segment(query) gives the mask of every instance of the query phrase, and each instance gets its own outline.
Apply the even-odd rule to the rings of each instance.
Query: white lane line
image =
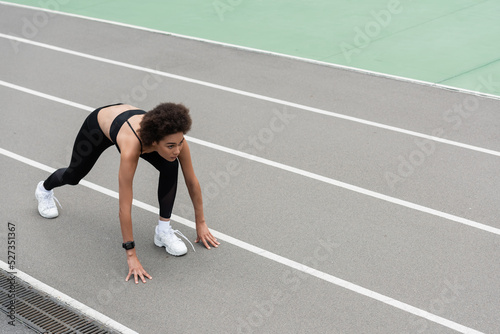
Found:
[[[345,70],[353,72],[361,73],[376,77],[387,78],[405,82],[436,88],[468,94],[483,97],[500,100],[500,96],[482,92],[425,81],[379,72],[323,61],[306,58],[260,49],[238,45],[212,40],[169,32],[125,23],[92,17],[45,8],[12,3],[3,1],[0,1],[0,4],[24,8],[36,11],[41,11],[59,15],[97,22],[149,32],[190,40],[202,42],[251,52],[291,59],[303,62]]]
[[[51,287],[29,275],[18,269],[11,270],[8,264],[1,260],[0,261],[0,268],[9,273],[15,272],[14,276],[25,282],[33,287],[37,290],[41,291],[74,309],[80,312],[89,318],[93,319],[113,330],[125,334],[137,334],[139,333],[121,324],[99,312],[85,305],[63,293]],[[25,164],[28,159],[24,159]]]
[[[200,145],[227,153],[283,170],[312,179],[339,187],[364,195],[405,207],[442,218],[498,235],[500,235],[500,229],[471,220],[427,207],[380,193],[363,188],[317,174],[293,167],[277,162],[209,142],[189,136],[185,136],[187,140]],[[88,111],[94,110],[93,108],[80,104],[23,87],[0,80],[1,85],[50,100],[52,100],[70,106]]]
[[[24,87],[0,80],[0,85],[13,89],[26,93],[36,96],[63,104],[73,107],[91,112],[95,110],[90,107],[74,102],[54,96]]]
[[[400,128],[380,123],[362,119],[329,111],[283,100],[249,92],[229,87],[187,77],[144,67],[113,60],[55,46],[5,34],[0,33],[0,37],[48,49],[59,52],[110,64],[156,75],[207,87],[269,102],[278,104],[327,116],[345,120],[403,134],[426,139],[470,150],[500,157],[500,152],[498,151],[454,141],[439,137]]]
[[[188,136],[185,136],[188,141],[230,154],[234,155],[254,161],[283,170],[319,181],[349,190],[358,193],[408,208],[436,216],[488,232],[500,235],[500,229],[457,216],[440,211],[427,207],[370,190],[310,172],[283,164],[243,152],[205,141]]]
[[[292,260],[227,235],[218,231],[211,229],[212,234],[217,238],[228,243],[257,255],[268,259],[304,273],[313,276],[330,283],[404,311],[457,331],[461,333],[478,334],[483,333],[476,330],[405,303],[350,282],[326,273]],[[0,148],[0,154],[34,167],[50,172],[55,169],[7,150]],[[112,197],[118,199],[118,193],[111,190],[85,180],[81,180],[80,184],[91,189]],[[133,205],[155,214],[159,212],[158,208],[134,199]],[[191,221],[173,214],[171,219],[189,227],[195,229],[195,223]]]

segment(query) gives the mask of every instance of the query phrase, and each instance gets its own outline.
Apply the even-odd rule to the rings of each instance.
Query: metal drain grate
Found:
[[[101,324],[73,310],[50,297],[39,292],[27,284],[16,277],[14,285],[15,287],[15,318],[36,332],[47,334],[119,334],[115,331],[111,331],[107,329]],[[0,269],[0,310],[8,315],[9,310],[8,307],[10,304],[9,289],[12,289],[12,282],[8,281],[12,276],[5,271]]]

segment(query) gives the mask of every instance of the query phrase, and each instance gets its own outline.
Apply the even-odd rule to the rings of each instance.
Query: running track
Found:
[[[24,38],[19,22],[41,12],[3,5],[0,12],[0,40],[2,53],[0,92],[3,102],[0,143],[2,195],[2,239],[6,239],[8,221],[16,223],[18,269],[137,333],[185,332],[342,333],[498,333],[500,308],[499,266],[500,235],[497,161],[500,147],[497,99],[361,72],[352,71],[64,15],[46,14],[50,21],[31,38]],[[33,194],[35,185],[53,169],[66,165],[74,136],[84,118],[93,108],[118,101],[130,102],[146,110],[165,100],[184,103],[192,109],[194,125],[187,137],[204,194],[208,224],[223,244],[218,249],[208,251],[196,244],[196,251],[180,258],[169,257],[151,242],[155,223],[157,173],[146,164],[140,164],[135,185],[134,232],[141,261],[154,278],[145,285],[123,284],[126,269],[117,217],[117,151],[109,149],[80,186],[58,189],[56,194],[63,206],[59,219],[47,221],[38,216]],[[182,232],[193,240],[193,212],[181,177],[174,219]]]

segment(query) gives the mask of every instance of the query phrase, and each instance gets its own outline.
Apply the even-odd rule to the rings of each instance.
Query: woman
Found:
[[[123,240],[122,246],[126,251],[129,270],[126,280],[127,282],[132,274],[137,284],[139,278],[145,283],[145,277],[152,278],[143,268],[136,255],[131,216],[133,193],[132,187],[134,176],[140,157],[152,164],[159,172],[158,198],[160,207],[159,223],[156,227],[154,241],[157,246],[164,247],[169,254],[179,256],[187,254],[187,247],[174,233],[181,234],[170,227],[170,218],[176,194],[178,167],[180,163],[187,187],[194,207],[197,237],[195,242],[202,241],[206,248],[210,250],[210,244],[216,248],[220,243],[211,234],[206,224],[203,211],[201,188],[193,170],[189,147],[183,136],[190,130],[192,122],[187,108],[181,104],[163,103],[147,113],[130,105],[118,104],[98,108],[87,117],[76,138],[69,167],[58,169],[44,181],[39,183],[35,192],[40,215],[46,218],[54,218],[58,216],[53,189],[66,184],[75,185],[90,171],[99,157],[108,147],[115,145],[120,153],[119,182],[119,216]]]

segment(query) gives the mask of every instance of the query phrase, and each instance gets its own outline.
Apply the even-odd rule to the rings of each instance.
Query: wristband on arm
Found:
[[[130,242],[122,243],[122,247],[126,250],[129,250],[135,248],[135,242],[133,241],[128,241]]]

